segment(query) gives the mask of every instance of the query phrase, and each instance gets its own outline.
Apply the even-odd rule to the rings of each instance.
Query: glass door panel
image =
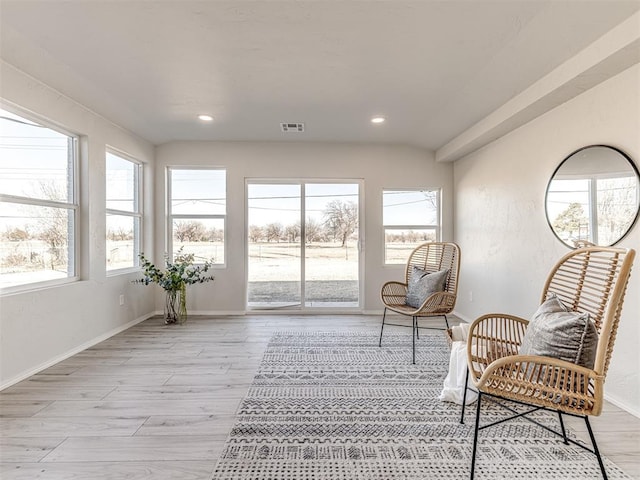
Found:
[[[358,184],[306,183],[305,188],[305,215],[304,232],[305,236],[304,291],[305,307],[359,307],[359,251],[358,247],[359,219]]]
[[[248,265],[247,304],[249,308],[259,309],[300,307],[302,299],[301,244],[300,234],[301,202],[301,184],[272,184],[252,183],[247,185],[248,199]]]

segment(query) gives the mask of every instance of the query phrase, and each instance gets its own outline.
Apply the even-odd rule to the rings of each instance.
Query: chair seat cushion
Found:
[[[406,299],[405,303],[410,306],[418,309],[426,299],[434,293],[444,291],[447,277],[449,270],[447,269],[430,273],[412,265],[412,271],[409,279]]]
[[[524,355],[536,355],[556,358],[589,368],[593,368],[598,338],[597,329],[587,313],[569,311],[556,296],[552,295],[544,302],[540,306],[529,323],[520,347],[519,354]]]

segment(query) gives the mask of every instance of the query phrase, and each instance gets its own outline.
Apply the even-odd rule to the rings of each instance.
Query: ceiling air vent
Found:
[[[304,132],[304,123],[281,123],[281,131],[285,133],[300,133]]]

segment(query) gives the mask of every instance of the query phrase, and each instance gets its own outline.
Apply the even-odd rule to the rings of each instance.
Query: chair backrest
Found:
[[[594,371],[605,377],[609,365],[625,295],[635,254],[634,249],[592,246],[577,249],[572,251],[559,260],[548,276],[542,295],[543,302],[550,293],[555,293],[569,310],[583,313],[588,312],[599,334]]]
[[[573,240],[574,247],[579,248],[584,247],[595,246],[595,244],[587,240],[581,239],[577,239],[579,240]]]
[[[418,246],[412,251],[406,265],[405,276],[405,280],[408,285],[414,266],[431,273],[445,269],[449,270],[445,287],[445,291],[457,296],[457,284],[460,261],[460,254],[459,247],[455,243],[437,242],[427,242]]]

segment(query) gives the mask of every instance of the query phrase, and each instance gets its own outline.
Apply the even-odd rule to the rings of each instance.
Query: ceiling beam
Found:
[[[489,115],[451,140],[436,151],[436,161],[449,162],[457,160],[499,138],[597,85],[640,62],[640,12],[637,12],[570,59],[536,82]]]

